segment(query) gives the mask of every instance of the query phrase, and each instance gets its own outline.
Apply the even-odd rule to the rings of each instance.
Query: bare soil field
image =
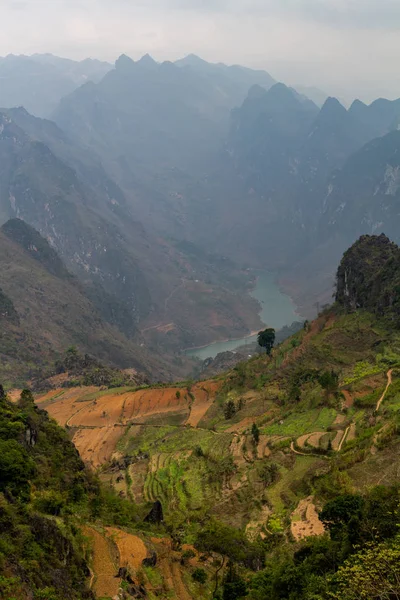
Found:
[[[84,526],[83,531],[84,535],[88,537],[93,551],[92,564],[93,573],[92,588],[98,598],[108,597],[113,598],[118,592],[121,580],[116,576],[118,572],[118,567],[113,556],[112,547],[109,541],[102,535],[92,527]]]
[[[292,514],[291,528],[291,532],[295,540],[298,541],[308,537],[322,535],[325,531],[323,523],[320,521],[317,510],[313,502],[313,498],[311,497],[301,500],[298,506]]]
[[[188,418],[185,423],[193,427],[197,427],[199,423],[213,403],[214,399],[213,395],[209,393],[206,389],[197,388],[192,391],[195,399],[191,407],[190,413]]]
[[[314,448],[319,448],[319,444],[320,440],[326,433],[327,432],[318,432],[311,434],[308,438],[306,442],[308,446],[310,446]]]
[[[89,429],[79,429],[75,434],[73,438],[73,442],[77,448],[82,459],[96,468],[111,460],[117,444],[119,440],[125,432],[126,428],[112,425],[108,427]]]
[[[189,592],[183,580],[181,567],[179,561],[179,555],[172,551],[170,540],[152,538],[152,542],[154,543],[158,558],[158,565],[161,571],[166,594],[164,597],[170,597],[170,593],[175,593],[175,597],[181,600],[195,600]]]
[[[119,554],[119,567],[127,567],[135,572],[141,568],[142,562],[147,556],[148,552],[143,540],[139,537],[125,532],[117,528],[107,527],[106,530],[109,536],[117,546]]]

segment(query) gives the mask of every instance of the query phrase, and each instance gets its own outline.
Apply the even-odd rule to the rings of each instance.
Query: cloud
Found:
[[[175,10],[243,15],[256,15],[267,16],[280,15],[290,20],[295,19],[324,23],[334,26],[362,28],[387,28],[391,29],[400,27],[400,0],[132,0],[119,0],[119,3],[162,10]]]
[[[0,54],[46,52],[77,58],[90,56],[113,61],[122,51],[136,58],[149,51],[158,60],[173,60],[193,51],[208,60],[242,64],[270,70],[275,78],[291,83],[301,83],[324,88],[328,93],[370,99],[377,95],[400,96],[397,59],[400,53],[400,0],[0,0],[0,20],[2,27]]]

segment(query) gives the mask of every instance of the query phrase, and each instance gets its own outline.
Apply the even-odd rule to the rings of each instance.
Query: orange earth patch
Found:
[[[96,468],[111,460],[112,456],[115,451],[118,441],[126,431],[125,427],[110,425],[112,426],[90,429],[80,429],[74,434],[73,441],[83,461],[89,463]]]
[[[309,497],[301,501],[296,509],[292,514],[291,533],[296,541],[312,536],[324,535],[325,531],[324,526],[320,519],[316,508],[313,502],[313,498]]]
[[[81,388],[73,388],[67,391],[62,389],[53,390],[44,396],[35,400],[40,406],[40,407],[46,410],[52,418],[53,418],[62,426],[69,425],[74,416],[86,408],[87,403],[79,402],[79,400],[83,395],[95,392],[99,390],[99,388],[91,386],[93,387]]]
[[[130,534],[118,529],[107,526],[106,531],[118,548],[120,567],[127,567],[134,570],[135,572],[142,567],[142,562],[147,556],[147,549],[143,541],[140,537]]]
[[[91,527],[87,526],[81,528],[85,536],[89,539],[93,552],[92,563],[93,575],[91,587],[98,598],[113,598],[118,592],[120,584],[120,578],[116,577],[118,570],[113,558],[110,542],[101,534]]]

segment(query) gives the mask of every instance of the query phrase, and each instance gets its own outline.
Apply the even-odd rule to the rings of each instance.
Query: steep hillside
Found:
[[[87,290],[74,276],[69,273],[56,253],[35,230],[22,221],[16,219],[7,222],[0,230],[0,340],[0,374],[3,384],[11,385],[22,384],[35,375],[69,347],[76,345],[83,351],[122,368],[133,368],[159,379],[169,379],[178,366],[169,364],[165,358],[156,359],[144,349],[130,341],[116,328],[105,322],[88,296]]]
[[[400,135],[398,131],[394,131],[371,141],[349,157],[342,166],[333,173],[319,192],[314,233],[311,237],[312,241],[304,256],[296,257],[284,276],[283,284],[287,290],[296,294],[296,299],[302,310],[302,314],[310,314],[305,307],[310,304],[310,297],[315,302],[318,297],[320,304],[329,303],[332,296],[332,286],[336,265],[347,246],[360,235],[386,233],[394,242],[399,242],[399,222],[397,206],[399,194],[399,167]],[[307,288],[299,292],[301,277],[306,277],[308,283]]]
[[[25,600],[29,598],[72,599],[95,598],[89,588],[90,572],[87,560],[89,556],[79,524],[81,518],[90,518],[92,514],[91,504],[95,499],[101,512],[111,509],[110,522],[118,521],[117,510],[118,498],[112,496],[101,498],[101,489],[96,479],[85,468],[76,450],[63,430],[56,425],[44,412],[35,407],[31,393],[25,390],[21,395],[17,405],[10,404],[2,392],[0,396],[0,513],[1,517],[0,572],[0,596],[5,599]]]
[[[333,175],[328,184],[323,213],[320,226],[322,235],[334,236],[338,234],[343,240],[343,244],[363,233],[370,234],[384,232],[397,242],[399,238],[399,233],[397,207],[400,185],[399,173],[400,163],[399,155],[400,145],[400,131],[393,131],[385,136],[375,139],[349,158],[341,169]]]
[[[252,282],[252,276],[221,257],[199,250],[192,244],[183,245],[148,232],[135,219],[120,188],[106,175],[96,154],[92,157],[76,146],[51,122],[33,118],[22,110],[1,113],[0,140],[1,171],[0,196],[0,223],[16,216],[34,226],[54,247],[68,268],[86,284],[91,299],[104,319],[121,330],[123,334],[149,346],[153,351],[173,353],[187,347],[206,344],[215,340],[243,335],[259,327],[256,302],[245,294]]]
[[[68,429],[83,458],[121,493],[137,503],[154,502],[159,514],[161,504],[166,529],[175,544],[190,543],[205,553],[221,555],[232,562],[225,570],[219,561],[213,563],[226,597],[231,585],[238,586],[236,598],[270,599],[355,598],[357,593],[367,600],[383,597],[371,589],[383,590],[392,583],[398,594],[396,559],[399,549],[395,526],[398,522],[399,416],[400,332],[393,322],[398,294],[397,247],[384,237],[362,237],[345,255],[339,268],[336,304],[274,350],[271,356],[261,355],[239,365],[221,377],[196,384],[190,382],[142,389],[53,391],[35,400]],[[383,557],[393,557],[378,574],[367,567],[380,552]],[[357,564],[363,579],[358,581],[350,565]]]

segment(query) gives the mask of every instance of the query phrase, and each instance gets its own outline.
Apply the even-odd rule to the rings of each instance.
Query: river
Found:
[[[296,308],[291,298],[285,294],[281,292],[276,282],[274,274],[268,273],[263,273],[257,278],[256,287],[250,294],[260,303],[260,318],[266,327],[272,327],[277,330],[286,325],[290,325],[295,321],[302,320],[302,317],[296,312]],[[257,340],[257,334],[223,342],[216,342],[203,348],[188,350],[186,354],[204,360],[210,357],[213,358],[220,352],[231,351],[244,344],[253,342]]]

